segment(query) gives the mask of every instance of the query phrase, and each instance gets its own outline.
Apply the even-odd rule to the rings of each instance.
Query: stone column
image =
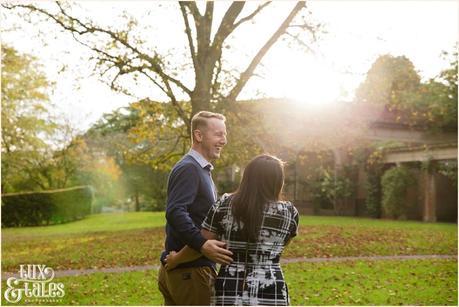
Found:
[[[428,222],[436,222],[436,182],[434,172],[431,168],[427,168],[423,170],[424,188],[424,194],[423,221]]]

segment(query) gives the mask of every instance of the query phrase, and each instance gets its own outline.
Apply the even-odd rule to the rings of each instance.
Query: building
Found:
[[[402,111],[390,109],[386,106],[339,103],[320,108],[302,106],[291,101],[281,100],[264,100],[252,105],[261,116],[263,131],[256,139],[266,152],[276,154],[289,163],[287,169],[288,176],[285,189],[286,197],[293,200],[301,212],[308,214],[319,214],[365,216],[369,215],[366,205],[367,197],[368,169],[363,161],[355,158],[356,152],[379,153],[378,162],[383,171],[399,165],[407,165],[417,180],[415,185],[408,189],[405,202],[412,203],[405,218],[432,222],[437,221],[457,222],[457,183],[438,171],[439,166],[448,165],[454,169],[457,179],[457,127],[445,127],[441,130],[433,131],[422,117],[415,117]],[[311,172],[320,165],[328,165],[336,179],[345,174],[353,184],[352,195],[339,199],[335,197],[333,206],[320,206],[311,191]],[[320,157],[315,162],[312,153]],[[380,217],[387,217],[383,213]]]

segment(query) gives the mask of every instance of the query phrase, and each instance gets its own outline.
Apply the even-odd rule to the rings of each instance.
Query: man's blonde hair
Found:
[[[217,113],[206,111],[200,111],[193,116],[191,122],[191,132],[192,142],[194,139],[194,131],[201,128],[205,128],[207,127],[208,119],[212,118],[216,118],[225,122],[226,120],[225,116],[219,113]]]

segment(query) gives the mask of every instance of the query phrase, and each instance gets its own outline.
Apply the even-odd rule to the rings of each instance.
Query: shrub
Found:
[[[368,213],[371,217],[378,218],[381,216],[381,200],[382,196],[381,185],[381,178],[382,172],[381,167],[372,167],[367,169],[367,181],[365,185],[366,193],[367,196],[365,200],[365,206]]]
[[[447,177],[453,184],[457,191],[458,183],[458,162],[456,161],[444,161],[442,162],[438,162],[437,167],[438,173],[439,173]]]
[[[45,224],[51,224],[62,223],[80,219],[91,213],[91,208],[93,192],[90,186],[82,186],[66,189],[38,192],[32,192],[8,194],[2,195],[2,227],[21,226],[33,226]]]
[[[406,217],[408,206],[406,202],[406,195],[408,187],[414,185],[416,181],[414,177],[406,167],[402,166],[392,168],[386,171],[382,177],[381,183],[382,185],[382,206],[385,214],[390,217],[397,218],[402,218]]]
[[[331,170],[324,168],[320,168],[319,172],[320,176],[317,180],[311,182],[311,189],[315,202],[321,204],[321,208],[327,208],[322,205],[330,205],[338,214],[341,209],[339,205],[335,204],[335,200],[341,201],[347,198],[352,196],[355,187],[350,178],[344,175],[339,175],[335,176]]]

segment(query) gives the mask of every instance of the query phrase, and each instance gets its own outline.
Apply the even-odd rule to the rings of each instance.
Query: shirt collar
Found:
[[[200,153],[193,149],[189,149],[191,150],[187,153],[191,156],[199,163],[202,168],[210,167],[209,168],[209,170],[212,171],[214,167],[213,166],[210,162],[205,159]]]

